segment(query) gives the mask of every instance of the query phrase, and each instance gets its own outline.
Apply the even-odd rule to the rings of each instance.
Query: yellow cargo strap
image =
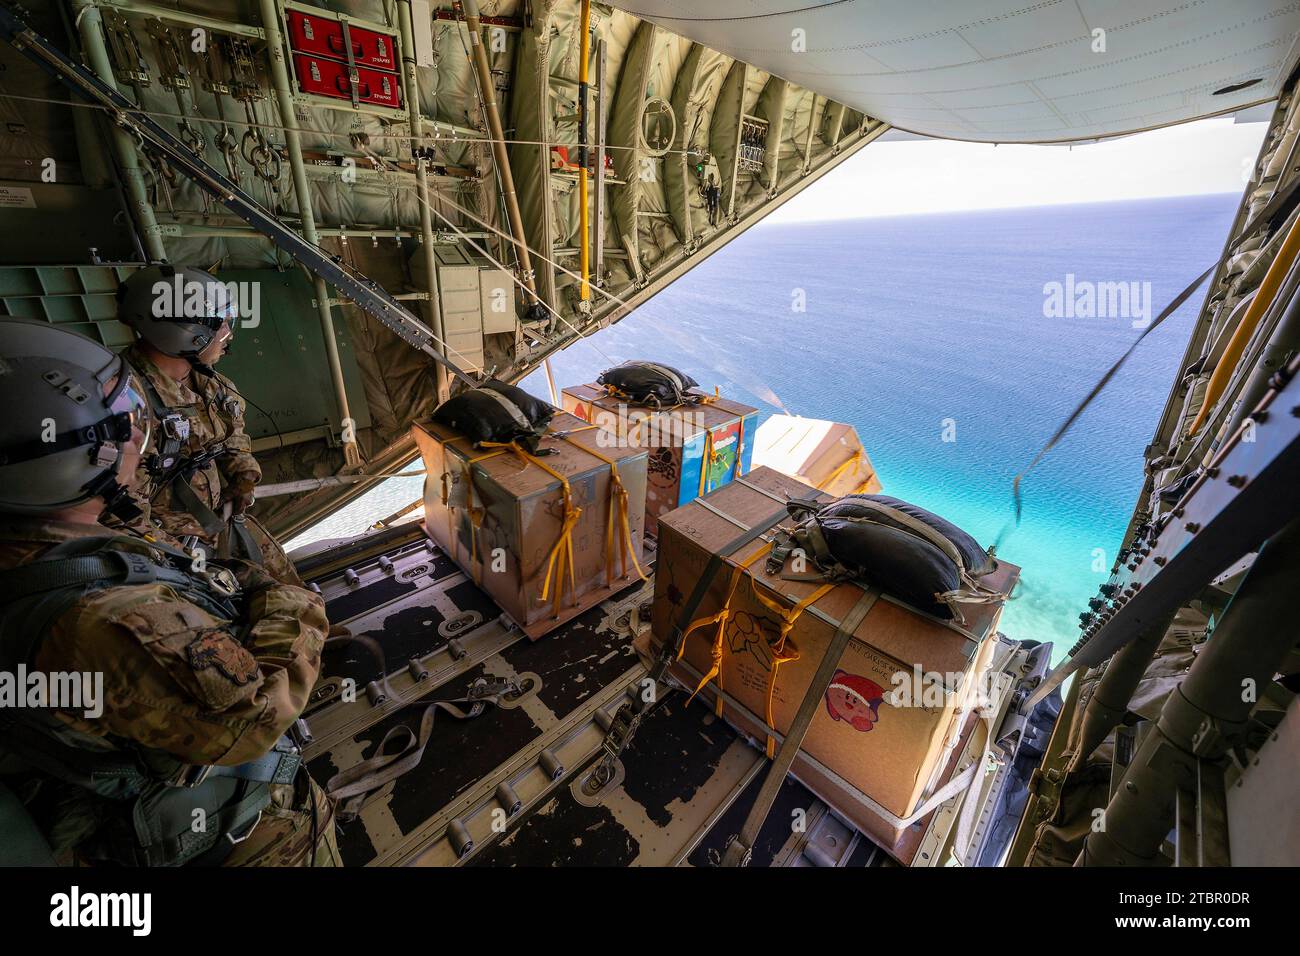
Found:
[[[610,586],[613,580],[612,573],[615,551],[619,557],[620,578],[628,577],[627,557],[631,558],[632,564],[641,580],[647,580],[636,556],[629,522],[628,493],[621,481],[616,462],[585,446],[572,441],[569,436],[574,432],[593,429],[599,426],[589,425],[557,436],[566,442],[608,464],[610,471],[610,487],[608,504],[605,573],[606,587]]]
[[[474,464],[508,453],[514,454],[524,464],[535,464],[561,482],[564,504],[564,512],[558,537],[548,554],[546,575],[541,595],[543,602],[549,597],[552,578],[556,579],[553,613],[558,616],[561,607],[565,576],[567,571],[570,594],[576,603],[572,540],[572,532],[582,512],[573,503],[570,485],[566,477],[548,466],[513,442],[507,443],[481,442],[478,447],[496,450],[471,458],[461,459],[468,490],[467,509],[470,519],[471,553],[471,567],[474,571],[476,583],[482,584],[477,559],[477,532],[484,516],[484,509],[472,507],[474,491],[472,469]],[[446,473],[443,474],[442,502],[447,505],[449,498]],[[451,509],[448,509],[449,541],[454,542]],[[448,440],[447,444],[470,440],[463,435]]]
[[[701,462],[701,474],[697,497],[702,497],[708,492],[708,478],[714,459],[712,431],[710,430],[705,432],[704,447]]]
[[[856,631],[879,596],[879,591],[867,587],[852,609],[840,623],[828,644],[826,652],[815,671],[793,718],[753,805],[740,831],[724,853],[723,866],[748,865],[754,844],[758,841],[763,825],[794,761],[824,697],[832,683],[840,659]]]
[[[768,680],[765,707],[765,719],[769,732],[766,743],[767,756],[771,759],[775,756],[776,743],[772,733],[776,731],[773,711],[774,693],[780,664],[798,660],[800,656],[799,649],[788,636],[798,619],[806,609],[828,593],[836,586],[830,582],[820,586],[813,592],[790,608],[765,596],[759,589],[757,582],[750,576],[751,587],[756,598],[781,618],[778,641],[772,645],[773,659]]]
[[[789,635],[798,619],[806,609],[834,588],[834,583],[826,583],[790,608],[763,595],[753,577],[745,573],[752,564],[771,550],[771,543],[766,543],[753,554],[733,568],[726,597],[720,610],[714,614],[694,620],[684,633],[678,653],[678,660],[683,655],[688,635],[698,628],[714,624],[718,625],[711,650],[711,668],[702,676],[691,696],[691,700],[712,680],[717,679],[719,693],[715,700],[715,712],[721,718],[723,710],[723,680],[722,665],[725,654],[725,631],[732,614],[732,602],[741,577],[748,577],[755,597],[778,615],[780,622],[778,639],[769,646],[773,656],[766,692],[765,719],[769,730],[775,731],[773,711],[774,692],[780,664],[799,660],[799,650]],[[775,755],[775,739],[768,733],[767,748],[769,758]]]
[[[474,507],[474,488],[472,474],[472,464],[499,455],[499,451],[489,455],[479,456],[472,459],[461,459],[462,469],[467,487],[467,499],[466,510],[470,519],[471,557],[470,568],[476,584],[482,585],[481,574],[477,566],[477,530],[481,525],[483,517],[483,509]],[[450,472],[444,472],[441,477],[441,502],[447,510],[448,542],[454,548],[456,543],[453,510],[450,506]],[[447,441],[447,445],[470,440],[463,436],[458,436]]]
[[[821,482],[816,485],[817,490],[825,490],[844,474],[846,470],[858,463],[862,457],[861,451],[855,450],[847,459],[838,466]],[[851,494],[859,493],[867,486],[867,481],[862,481]]]
[[[714,614],[693,621],[683,634],[677,655],[680,660],[684,652],[687,638],[691,632],[700,627],[716,623],[717,627],[711,651],[712,663],[709,671],[701,678],[688,703],[716,676],[720,690],[724,687],[721,667],[724,654],[724,641],[726,625],[731,615],[731,604],[741,576],[757,560],[769,552],[772,546],[768,543],[762,546],[752,555],[732,568],[726,597],[719,611]],[[723,696],[718,693],[715,703],[716,714],[721,718],[723,709]]]
[[[570,484],[567,477],[551,468],[540,459],[524,450],[515,442],[503,443],[481,442],[478,447],[500,449],[497,454],[508,452],[514,454],[525,465],[531,463],[545,471],[561,483],[564,506],[560,532],[547,557],[547,568],[541,593],[541,601],[547,601],[552,580],[556,582],[553,604],[553,613],[558,616],[561,608],[565,576],[568,580],[570,595],[576,603],[572,533],[583,511],[573,504]],[[491,455],[473,459],[479,461]]]
[[[712,466],[721,458],[715,453],[712,430],[707,430],[705,436],[705,443],[701,466],[701,476],[698,496],[702,497],[712,489],[708,481]],[[745,436],[743,415],[738,420],[738,434],[733,477],[739,478],[742,474],[742,460]]]
[[[742,476],[743,472],[743,455],[746,435],[744,417],[743,415],[738,418],[738,435],[736,447],[736,453],[733,477],[738,478]]]

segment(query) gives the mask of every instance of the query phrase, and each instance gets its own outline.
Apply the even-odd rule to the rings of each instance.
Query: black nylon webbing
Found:
[[[779,748],[754,804],[750,811],[738,836],[729,847],[723,861],[723,866],[742,866],[748,863],[749,855],[802,743],[823,696],[831,684],[841,657],[861,622],[881,594],[876,588],[868,588],[841,622],[831,640],[806,691],[799,708]]]
[[[227,533],[221,541],[221,556],[242,558],[259,565],[264,565],[265,557],[257,541],[244,520],[237,516],[232,516],[226,524]]]
[[[226,523],[200,500],[184,473],[173,478],[171,485],[172,493],[186,511],[198,521],[206,535],[215,538],[226,527]]]
[[[122,562],[101,553],[83,556],[33,562],[0,572],[0,582],[5,592],[6,600],[10,602],[39,593],[64,588],[80,587],[103,579],[123,577],[126,569]]]

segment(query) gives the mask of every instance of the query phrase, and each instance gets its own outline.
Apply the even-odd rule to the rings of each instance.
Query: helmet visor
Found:
[[[239,304],[237,300],[237,296],[232,288],[220,282],[209,283],[207,299],[206,317],[208,325],[214,329],[219,329],[223,323],[229,323],[232,329],[239,314]]]
[[[124,374],[120,373],[117,377],[117,381],[106,401],[112,415],[112,419],[120,422],[119,440],[130,441],[135,430],[140,430],[143,435],[140,444],[140,453],[144,455],[149,445],[151,434],[151,419],[144,389],[135,372],[131,370],[123,362],[122,369]]]

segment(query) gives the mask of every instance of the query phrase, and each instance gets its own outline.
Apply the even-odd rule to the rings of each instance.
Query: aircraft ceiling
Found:
[[[1295,60],[1300,24],[1300,3],[1275,0],[952,0],[708,0],[615,0],[615,6],[906,130],[933,136],[984,142],[1044,142],[1081,140],[1133,132],[1216,114],[1275,98]]]

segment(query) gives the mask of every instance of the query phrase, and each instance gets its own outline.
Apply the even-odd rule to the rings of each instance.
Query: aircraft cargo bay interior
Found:
[[[1148,872],[1290,866],[1300,863],[1300,619],[1290,604],[1300,558],[1300,98],[1300,6],[1280,0],[976,3],[510,0],[3,0],[0,4],[0,403],[0,863],[101,874],[157,868],[934,869]],[[51,902],[52,927],[110,925],[88,878]],[[1247,927],[1249,906],[1195,911],[1170,891],[1158,917]],[[1105,896],[1105,921],[1151,907]]]

